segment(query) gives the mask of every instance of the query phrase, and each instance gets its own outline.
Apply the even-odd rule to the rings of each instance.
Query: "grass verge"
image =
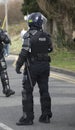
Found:
[[[52,62],[51,61],[51,66],[58,67],[63,69],[72,70],[70,71],[75,71],[75,52],[70,50],[63,49],[59,49],[57,50],[53,52],[52,52],[51,56]]]

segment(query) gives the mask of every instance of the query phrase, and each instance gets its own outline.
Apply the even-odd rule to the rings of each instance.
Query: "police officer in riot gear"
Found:
[[[17,125],[32,125],[33,123],[34,116],[33,103],[33,89],[37,81],[38,84],[40,95],[41,111],[42,113],[40,117],[39,116],[39,121],[45,123],[49,123],[52,116],[51,107],[51,99],[48,90],[48,79],[50,70],[50,66],[49,61],[50,63],[50,57],[48,56],[48,52],[50,52],[54,49],[53,48],[51,40],[50,35],[43,31],[42,29],[42,25],[44,21],[44,18],[42,14],[38,12],[37,13],[33,13],[28,16],[28,23],[29,29],[25,35],[24,36],[24,42],[20,53],[18,59],[16,63],[16,71],[18,74],[21,73],[20,69],[25,62],[25,67],[23,77],[23,86],[22,97],[23,115],[17,123]]]
[[[5,33],[1,28],[0,31],[0,75],[3,89],[3,95],[4,93],[6,97],[8,97],[16,93],[14,92],[16,91],[14,91],[10,89],[9,80],[7,72],[7,67],[6,62],[4,56],[4,44],[10,43],[10,41],[6,34]]]

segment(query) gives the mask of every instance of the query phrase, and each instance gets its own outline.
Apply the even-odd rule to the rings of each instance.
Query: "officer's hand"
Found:
[[[17,74],[21,74],[22,72],[21,73],[20,69],[16,68],[16,70]]]

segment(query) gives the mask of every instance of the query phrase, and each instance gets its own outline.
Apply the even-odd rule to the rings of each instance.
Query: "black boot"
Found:
[[[14,91],[10,89],[6,89],[8,90],[3,90],[3,92],[6,96],[7,97],[8,97],[15,94],[15,91]]]
[[[16,125],[32,125],[33,124],[33,120],[26,118],[25,118],[22,116],[19,121],[19,122],[16,123]]]
[[[52,116],[52,112],[51,115],[46,115],[42,114],[39,119],[39,122],[46,123],[50,123],[50,119]]]

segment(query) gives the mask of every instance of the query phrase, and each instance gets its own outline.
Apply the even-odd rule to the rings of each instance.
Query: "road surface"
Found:
[[[11,88],[15,90],[15,95],[8,98],[5,97],[2,92],[1,81],[0,84],[0,130],[35,130],[75,130],[75,78],[71,76],[66,75],[53,72],[52,71],[49,80],[49,91],[51,96],[52,102],[52,110],[53,116],[50,124],[45,124],[38,122],[39,117],[41,113],[40,107],[39,90],[37,84],[36,85],[34,89],[34,114],[35,112],[34,124],[31,126],[16,126],[16,123],[22,115],[22,107],[21,103],[22,97],[21,98],[22,84],[21,86],[22,78],[22,74],[18,75],[15,71],[15,63],[16,57],[12,56],[10,56],[6,58],[7,63],[8,67],[8,73],[10,81]]]

